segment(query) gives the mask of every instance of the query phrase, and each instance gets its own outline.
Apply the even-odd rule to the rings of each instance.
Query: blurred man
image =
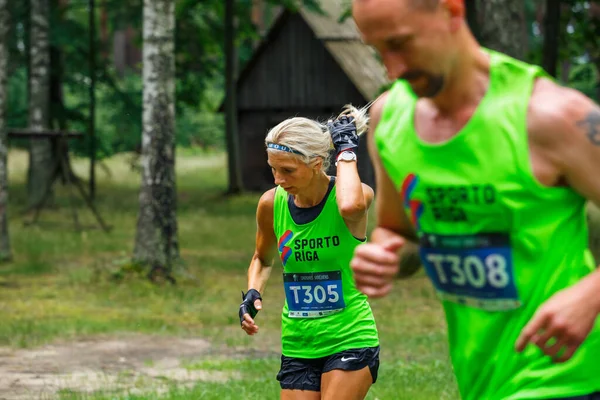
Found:
[[[464,20],[464,0],[353,0],[353,16],[366,42],[379,51],[391,79],[398,81],[372,107],[369,145],[377,176],[376,208],[378,221],[369,243],[357,247],[352,264],[358,288],[371,297],[383,297],[390,291],[393,278],[400,272],[398,252],[408,240],[419,244],[422,263],[442,301],[447,318],[450,353],[462,397],[467,400],[496,399],[600,399],[600,324],[596,323],[600,308],[600,277],[587,246],[588,235],[584,209],[587,199],[600,205],[600,109],[585,96],[548,80],[541,69],[479,47]]]

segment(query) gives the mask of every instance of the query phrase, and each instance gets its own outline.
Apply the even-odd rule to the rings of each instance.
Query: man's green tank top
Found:
[[[461,131],[444,143],[430,144],[419,139],[414,127],[416,98],[405,82],[397,82],[391,89],[375,134],[376,146],[385,169],[396,186],[405,210],[419,237],[423,265],[444,306],[447,320],[450,353],[462,398],[466,400],[499,399],[535,399],[581,395],[600,390],[600,323],[596,326],[571,360],[565,363],[554,363],[535,346],[529,345],[522,354],[513,350],[519,334],[541,304],[557,292],[574,284],[595,268],[588,246],[588,232],[585,214],[585,199],[568,187],[545,187],[534,178],[528,150],[527,109],[536,78],[544,74],[541,69],[490,51],[491,63],[489,88],[471,119]]]
[[[274,203],[274,228],[284,272],[284,286],[286,297],[282,315],[282,352],[284,356],[300,358],[320,358],[345,350],[359,348],[374,347],[379,345],[377,330],[372,312],[365,296],[356,289],[350,265],[355,247],[362,242],[355,238],[348,229],[338,210],[335,187],[333,186],[319,215],[311,222],[304,224],[296,224],[292,218],[288,203],[288,194],[280,187],[276,188]]]

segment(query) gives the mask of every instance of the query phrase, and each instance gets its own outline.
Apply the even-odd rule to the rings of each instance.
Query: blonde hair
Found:
[[[289,156],[298,158],[308,165],[315,159],[320,158],[324,161],[322,168],[325,172],[330,167],[330,152],[334,149],[330,132],[326,123],[322,123],[317,121],[302,117],[293,117],[283,121],[271,129],[268,133],[265,139],[265,144],[276,144],[281,146],[285,146],[295,152],[289,152]],[[349,104],[343,107],[343,110],[336,119],[342,116],[353,116],[358,135],[361,135],[368,130],[368,108],[370,104],[360,110]],[[267,152],[274,152],[279,150],[271,148],[267,148]]]

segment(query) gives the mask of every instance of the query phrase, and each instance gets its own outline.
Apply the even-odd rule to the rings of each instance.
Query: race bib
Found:
[[[424,234],[421,238],[421,258],[425,269],[441,299],[465,305],[490,311],[500,311],[518,308],[521,304],[515,285],[511,246],[508,234],[502,233],[488,233],[473,235],[446,235]]]
[[[283,277],[289,317],[296,318],[318,318],[342,311],[345,307],[342,286],[341,271],[332,271],[330,272],[308,273],[284,273]]]

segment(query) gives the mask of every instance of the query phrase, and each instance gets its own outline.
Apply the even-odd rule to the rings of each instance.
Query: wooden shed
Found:
[[[273,186],[273,178],[267,163],[264,139],[268,130],[286,118],[300,116],[325,121],[340,112],[343,105],[350,103],[358,107],[364,106],[377,97],[387,82],[385,71],[372,49],[362,43],[354,22],[350,17],[342,23],[338,22],[342,11],[341,0],[321,0],[320,5],[327,15],[322,15],[306,10],[296,12],[284,11],[278,16],[251,58],[239,75],[237,83],[237,122],[243,186],[247,190],[264,190]],[[366,141],[362,140],[358,155],[358,168],[363,182],[374,185],[373,171],[366,149]],[[335,174],[335,166],[329,172]]]

